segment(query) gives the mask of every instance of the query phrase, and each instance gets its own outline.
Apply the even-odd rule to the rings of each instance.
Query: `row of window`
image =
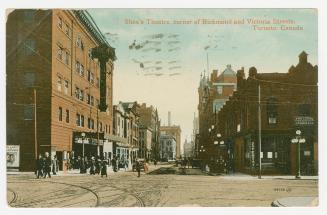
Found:
[[[57,59],[58,59],[62,62],[66,64],[68,67],[70,64],[70,54],[68,50],[63,48],[62,46],[58,45],[57,50]]]
[[[78,61],[77,60],[75,66],[75,70],[80,76],[84,77],[85,76],[85,72],[84,65]],[[87,70],[87,78],[88,82],[91,82],[89,83],[94,84],[94,78],[95,80],[94,76],[95,77],[94,73],[89,70]],[[95,86],[99,88],[100,86],[100,81],[98,77],[97,76]]]
[[[63,30],[66,35],[70,38],[71,38],[71,29],[67,23],[63,21],[62,17],[58,17],[58,27],[62,30]]]
[[[80,127],[84,127],[85,125],[84,123],[85,119],[84,115],[77,113],[76,116],[76,126]],[[88,118],[87,121],[87,128],[90,129],[94,129],[94,119],[90,118]],[[63,109],[64,108],[60,107],[58,109],[58,119],[61,123],[63,120]],[[27,108],[26,111],[26,115],[29,115],[29,119],[32,119],[33,113],[33,106],[29,106],[28,110]],[[70,113],[68,109],[66,109],[65,112],[65,122],[68,123],[70,122]],[[103,123],[101,122],[99,122],[99,131],[102,132],[104,128],[103,127]],[[110,127],[107,126],[109,125],[105,125],[105,132],[110,132]]]
[[[69,81],[68,80],[64,80],[62,77],[58,76],[57,79],[57,89],[60,93],[62,90],[62,84],[63,86],[63,91],[65,95],[68,95],[69,83]]]

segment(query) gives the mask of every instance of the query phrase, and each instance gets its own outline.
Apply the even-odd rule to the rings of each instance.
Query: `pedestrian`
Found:
[[[95,160],[95,173],[99,175],[100,173],[101,165],[101,161],[99,158]]]
[[[136,169],[138,173],[138,176],[136,177],[140,177],[141,164],[139,160],[137,158],[136,163]]]
[[[51,171],[51,159],[48,152],[45,152],[44,165],[44,173],[43,177],[46,178],[47,174],[50,179],[51,177],[50,173]]]
[[[116,161],[117,163],[116,156],[114,155],[111,162],[112,163],[112,167],[114,172],[117,172],[117,165]]]
[[[157,162],[157,161],[158,160],[154,159],[154,164],[156,168]]]
[[[95,162],[94,157],[91,158],[90,167],[90,175],[95,175]]]
[[[101,177],[103,177],[105,175],[107,178],[107,165],[106,161],[102,161],[101,164]]]
[[[55,154],[54,157],[52,161],[52,171],[53,175],[56,175],[57,171],[58,173],[59,163],[57,159],[57,157]]]
[[[36,169],[35,173],[38,179],[39,178],[43,176],[44,161],[42,156],[41,153],[36,161]]]

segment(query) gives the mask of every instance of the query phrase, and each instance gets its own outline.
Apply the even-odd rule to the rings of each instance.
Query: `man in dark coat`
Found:
[[[50,179],[51,177],[50,173],[51,169],[51,159],[48,152],[46,152],[45,154],[44,163],[45,161],[44,166],[44,176],[42,177],[46,178],[47,174]]]
[[[37,175],[37,179],[38,178],[43,176],[43,172],[42,171],[44,167],[44,161],[41,154],[40,154],[37,160],[36,161],[36,169],[35,174]]]
[[[139,160],[137,158],[136,163],[136,169],[138,173],[138,176],[136,177],[140,177],[141,164]]]
[[[106,161],[102,161],[101,164],[101,177],[103,177],[105,175],[107,178],[107,166]]]
[[[112,167],[114,172],[117,172],[117,163],[116,156],[113,156],[111,163],[112,163]]]

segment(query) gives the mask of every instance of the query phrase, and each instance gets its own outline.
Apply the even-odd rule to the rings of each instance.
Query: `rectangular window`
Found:
[[[35,73],[33,72],[28,72],[24,73],[24,86],[26,87],[30,87],[35,86],[36,76],[35,78]]]
[[[69,38],[70,36],[70,28],[68,24],[65,24],[65,33]]]
[[[66,111],[66,123],[69,123],[70,118],[69,114],[69,110],[67,108]]]
[[[92,73],[90,73],[90,83],[92,83],[93,85],[94,81],[94,74]]]
[[[64,83],[64,94],[67,95],[68,94],[69,84],[68,80],[65,80]]]
[[[33,10],[26,10],[28,11],[24,11],[24,22],[27,23],[33,23],[35,18],[35,11]]]
[[[100,129],[99,129],[101,133],[102,131],[102,122],[100,122]]]
[[[62,29],[62,24],[63,22],[61,17],[58,17],[58,27]]]
[[[76,116],[76,124],[77,126],[81,126],[81,118],[80,114],[77,113]]]
[[[62,121],[62,107],[59,107],[58,113],[58,117],[59,121]]]
[[[34,106],[32,105],[24,105],[24,120],[33,120],[34,116]]]
[[[60,60],[62,60],[63,56],[63,52],[62,48],[58,46],[57,54],[57,58]]]
[[[84,115],[81,115],[81,127],[84,127]]]
[[[90,130],[91,128],[91,119],[89,117],[88,120],[87,126]]]
[[[62,79],[59,75],[57,78],[57,89],[60,93],[61,91],[62,83]]]
[[[84,91],[83,90],[79,90],[79,99],[82,101],[84,101]]]
[[[29,55],[28,56],[33,54],[36,53],[36,42],[34,38],[29,38],[25,40],[24,45],[24,49],[25,55]]]
[[[94,129],[94,121],[95,120],[91,119],[91,128]]]
[[[75,63],[76,68],[76,72],[79,73],[80,73],[80,67],[81,65],[79,61],[76,61],[76,65]]]
[[[90,79],[91,73],[88,69],[87,71],[87,79],[90,83]]]
[[[268,119],[268,123],[271,124],[276,124],[277,122],[277,121],[276,117],[272,116],[269,116]]]
[[[81,63],[80,65],[80,69],[79,74],[82,76],[84,76],[84,67]]]
[[[70,65],[70,60],[69,62],[70,56],[70,55],[68,51],[65,51],[64,54],[64,62],[66,65]]]
[[[92,95],[90,98],[90,103],[93,107],[94,105],[94,97]]]
[[[87,94],[87,104],[90,104],[90,96],[91,95]]]
[[[78,100],[79,99],[79,95],[80,89],[77,87],[75,87],[75,96]]]

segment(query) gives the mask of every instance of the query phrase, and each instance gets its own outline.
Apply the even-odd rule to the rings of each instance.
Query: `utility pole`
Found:
[[[259,171],[258,178],[261,179],[261,173],[262,169],[260,168],[262,168],[261,163],[261,94],[260,83],[258,83],[258,136],[259,152]]]
[[[209,70],[209,61],[208,52],[206,52],[207,58],[207,67],[208,77],[210,73]]]
[[[37,114],[36,101],[37,103],[36,98],[36,90],[34,87],[33,91],[34,97],[34,133],[35,149],[35,159],[39,158],[38,157],[37,152]]]
[[[99,139],[99,109],[97,106],[97,155],[100,156],[100,152]]]

